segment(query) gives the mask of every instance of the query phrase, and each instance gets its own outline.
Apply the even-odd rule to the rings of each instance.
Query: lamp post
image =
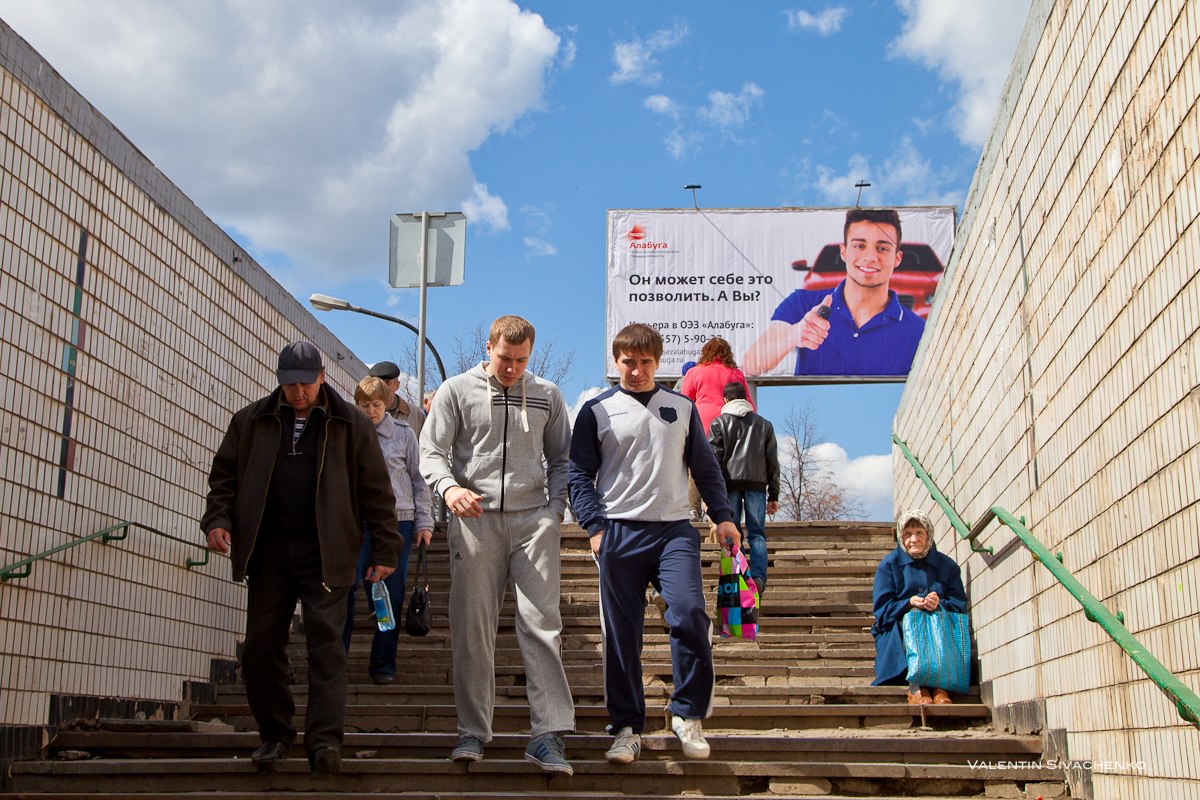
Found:
[[[435,358],[443,383],[448,379],[441,357],[432,343],[426,338],[422,337],[420,331],[410,323],[400,318],[355,306],[345,300],[318,293],[310,295],[309,301],[313,308],[319,311],[349,311],[374,317],[395,323],[404,326],[418,336],[418,341],[424,338],[424,342]],[[419,368],[418,381],[419,387],[417,400],[419,404],[424,391],[424,379],[423,370]]]

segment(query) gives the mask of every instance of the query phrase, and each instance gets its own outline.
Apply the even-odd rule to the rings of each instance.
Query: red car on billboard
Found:
[[[903,242],[900,248],[902,255],[901,262],[892,274],[889,287],[896,292],[901,304],[923,318],[927,318],[932,300],[944,268],[938,256],[927,243]],[[792,263],[793,269],[807,272],[801,288],[807,290],[823,290],[835,288],[846,276],[846,266],[841,257],[838,242],[824,246],[811,266],[805,258]]]

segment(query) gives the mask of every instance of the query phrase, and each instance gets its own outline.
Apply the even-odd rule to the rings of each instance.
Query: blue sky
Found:
[[[387,287],[388,219],[393,212],[464,209],[469,217],[465,284],[428,292],[429,336],[447,360],[457,337],[503,313],[526,315],[558,350],[575,350],[575,366],[562,387],[569,404],[602,382],[604,371],[605,222],[607,209],[691,207],[687,183],[701,184],[698,203],[706,208],[854,205],[857,180],[870,181],[862,205],[962,205],[1028,9],[1028,0],[880,0],[850,3],[509,2],[502,0],[325,3],[315,0],[186,3],[155,0],[0,0],[0,14],[222,227],[231,233],[299,299],[318,291],[416,322],[418,292]],[[778,423],[797,405],[813,404],[833,474],[862,498],[869,518],[890,517],[890,431],[900,385],[763,388],[760,411]],[[412,334],[385,322],[338,312],[319,317],[366,361],[401,357]]]

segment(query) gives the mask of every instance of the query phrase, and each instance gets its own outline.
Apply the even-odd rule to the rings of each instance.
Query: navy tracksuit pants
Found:
[[[600,577],[601,617],[604,640],[605,698],[613,733],[628,725],[636,734],[644,730],[646,715],[641,662],[647,586],[653,583],[667,603],[666,621],[670,629],[674,690],[668,708],[671,713],[684,718],[706,718],[711,712],[715,682],[711,645],[712,625],[706,611],[700,562],[700,537],[689,521],[667,522],[643,522],[627,520],[609,520],[597,556]]]

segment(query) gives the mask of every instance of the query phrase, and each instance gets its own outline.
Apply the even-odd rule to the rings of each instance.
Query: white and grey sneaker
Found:
[[[687,719],[673,715],[671,725],[672,730],[681,742],[684,756],[691,759],[707,759],[711,753],[711,749],[703,735],[701,719]]]
[[[609,763],[619,765],[628,765],[639,758],[641,749],[641,738],[639,734],[633,732],[631,727],[627,726],[619,729],[612,744],[606,753],[606,758]]]

